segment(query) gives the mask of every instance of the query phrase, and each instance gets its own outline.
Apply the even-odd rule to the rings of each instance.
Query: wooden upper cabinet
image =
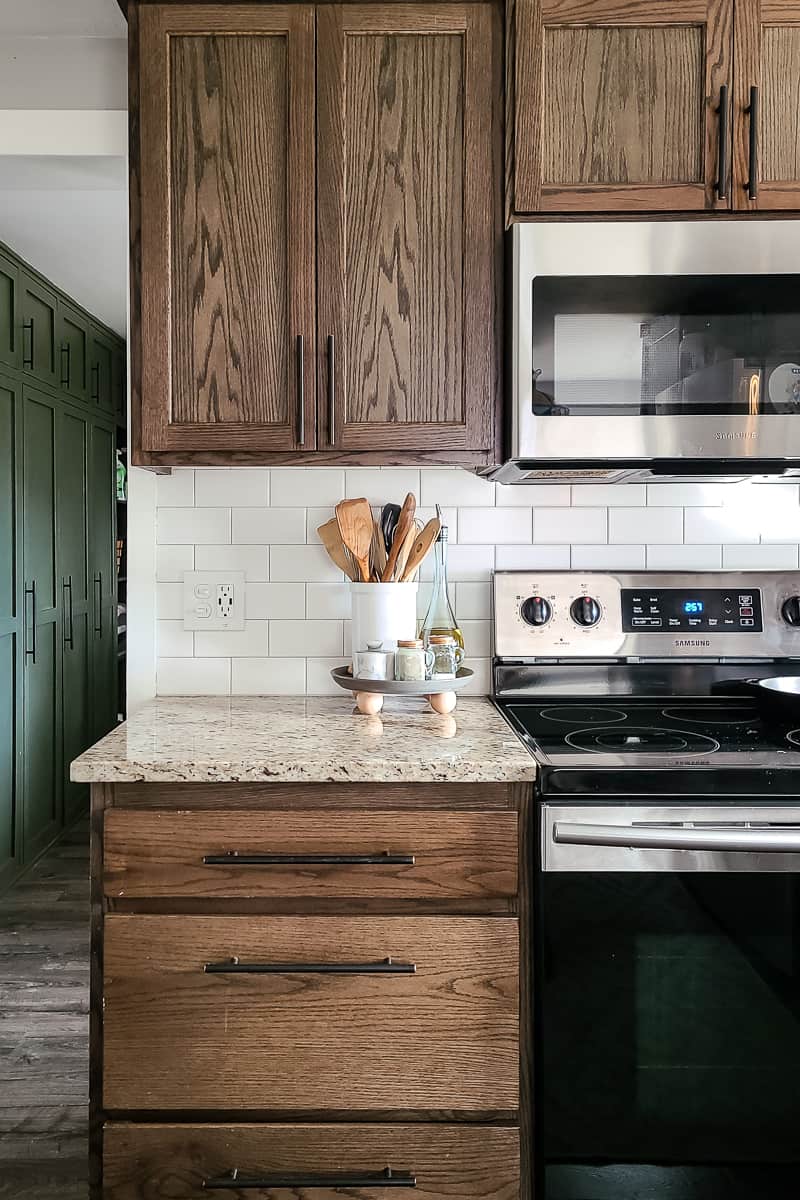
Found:
[[[320,444],[342,451],[480,451],[493,447],[496,384],[496,296],[500,238],[499,115],[502,53],[499,11],[487,4],[319,6],[318,25],[319,416]]]
[[[201,5],[141,5],[139,51],[141,195],[141,446],[144,451],[284,452],[314,447],[315,212],[314,207],[314,10],[302,5]]]
[[[800,210],[800,3],[796,0],[736,0],[735,127],[734,156],[735,169],[734,202],[737,209]]]
[[[516,0],[514,208],[520,212],[699,211],[730,207],[730,102],[732,98],[733,0]],[[726,186],[719,188],[721,166]],[[727,87],[729,105],[721,105]]]

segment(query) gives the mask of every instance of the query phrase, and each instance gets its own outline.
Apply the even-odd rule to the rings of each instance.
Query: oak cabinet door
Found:
[[[734,203],[738,210],[800,210],[800,4],[793,0],[737,0],[735,36],[736,66],[734,167]]]
[[[496,393],[495,300],[500,242],[498,215],[501,180],[497,142],[501,52],[499,14],[488,4],[407,5],[375,4],[320,7],[317,13],[319,292],[319,426],[321,446],[342,451],[482,451],[493,446],[493,412]]]
[[[315,276],[314,261],[314,9],[306,6],[235,5],[142,6],[140,14],[142,328],[142,447],[144,451],[282,451],[314,448],[314,351]]]
[[[515,203],[517,211],[697,211],[730,207],[730,105],[732,84],[733,0],[516,0]]]

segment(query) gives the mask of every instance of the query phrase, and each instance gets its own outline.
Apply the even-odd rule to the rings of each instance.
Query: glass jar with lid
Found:
[[[425,650],[422,639],[410,639],[408,640],[398,640],[395,656],[395,679],[399,681],[423,681],[430,678],[434,657],[432,650]]]
[[[464,652],[453,635],[440,635],[432,634],[429,639],[429,649],[433,654],[432,678],[455,678],[464,658]]]

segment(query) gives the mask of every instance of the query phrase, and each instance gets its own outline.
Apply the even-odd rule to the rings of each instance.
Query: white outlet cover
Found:
[[[183,629],[193,631],[242,631],[245,626],[245,573],[241,571],[188,571],[183,573]],[[233,601],[229,615],[224,617],[219,614],[218,598],[220,589],[232,587]]]

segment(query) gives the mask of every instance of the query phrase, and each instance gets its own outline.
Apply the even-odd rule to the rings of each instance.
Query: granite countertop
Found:
[[[79,782],[339,782],[513,782],[533,780],[537,771],[535,761],[487,698],[461,698],[454,713],[444,716],[433,713],[424,700],[391,700],[379,716],[361,716],[346,698],[234,697],[164,698],[152,700],[72,763],[71,778]]]

